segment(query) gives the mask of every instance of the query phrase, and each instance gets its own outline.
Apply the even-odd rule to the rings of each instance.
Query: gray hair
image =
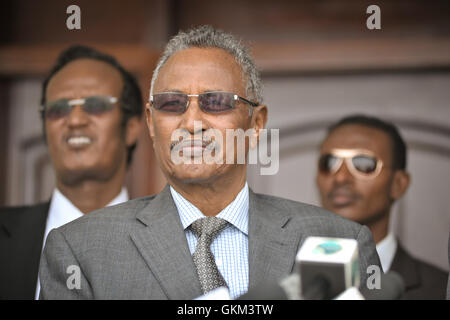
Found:
[[[262,104],[262,86],[259,73],[251,57],[248,47],[244,45],[242,41],[234,36],[221,30],[217,30],[210,26],[206,25],[187,30],[186,32],[181,31],[169,41],[153,73],[150,90],[150,95],[152,95],[155,82],[158,76],[160,70],[167,60],[175,53],[192,47],[207,48],[217,48],[225,50],[233,56],[240,67],[243,73],[246,84],[246,94],[248,99],[259,104]]]

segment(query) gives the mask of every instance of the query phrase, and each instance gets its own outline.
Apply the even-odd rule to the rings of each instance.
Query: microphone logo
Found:
[[[328,241],[317,245],[313,250],[313,253],[316,254],[323,254],[327,255],[334,254],[342,250],[342,246],[338,243],[337,242],[332,240],[328,240]]]

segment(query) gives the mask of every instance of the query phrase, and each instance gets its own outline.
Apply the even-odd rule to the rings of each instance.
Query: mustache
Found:
[[[359,199],[362,198],[362,195],[349,186],[347,185],[340,185],[333,187],[333,189],[327,194],[328,199],[331,199],[337,196],[342,195],[348,196],[355,199]]]

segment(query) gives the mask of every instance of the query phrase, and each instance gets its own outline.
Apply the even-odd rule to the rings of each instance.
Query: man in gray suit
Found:
[[[99,210],[53,231],[49,235],[40,268],[41,299],[193,299],[219,286],[228,286],[232,299],[240,296],[249,289],[267,281],[277,281],[292,272],[297,251],[307,236],[323,236],[351,238],[358,240],[361,284],[366,285],[368,265],[381,265],[369,229],[317,207],[280,198],[253,193],[246,183],[246,165],[236,161],[239,153],[234,142],[223,148],[226,130],[253,132],[244,139],[245,156],[256,144],[267,120],[267,108],[262,102],[260,77],[245,46],[233,36],[208,26],[203,26],[179,34],[170,40],[153,74],[149,103],[146,108],[147,123],[158,162],[168,182],[166,188],[159,194],[129,201],[123,204]],[[208,154],[217,161],[201,161]]]

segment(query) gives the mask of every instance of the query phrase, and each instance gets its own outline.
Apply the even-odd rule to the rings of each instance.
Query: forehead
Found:
[[[160,92],[170,90],[181,91],[187,93],[192,93],[217,90],[226,91],[236,91],[241,94],[244,89],[241,68],[232,55],[224,50],[216,48],[190,48],[178,52],[172,55],[162,67],[155,83],[154,92]]]
[[[392,143],[388,134],[379,129],[361,125],[353,124],[348,124],[337,128],[326,138],[321,147],[321,151],[325,152],[335,148],[350,149],[365,149],[373,152],[384,160],[390,159],[391,157]]]
[[[97,94],[113,95],[117,95],[121,93],[123,86],[123,81],[120,73],[117,69],[105,62],[93,59],[78,59],[69,63],[56,73],[52,77],[48,84],[46,94],[48,99],[54,98],[55,99],[64,97],[67,98],[74,98]]]

